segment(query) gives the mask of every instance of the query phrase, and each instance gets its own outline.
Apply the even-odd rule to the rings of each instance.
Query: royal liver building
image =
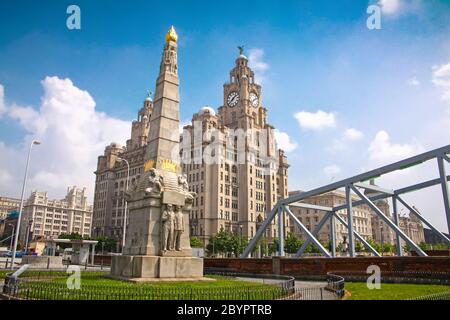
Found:
[[[288,197],[288,167],[287,158],[283,150],[277,148],[274,136],[274,127],[269,124],[267,118],[267,109],[263,106],[261,86],[255,82],[254,73],[248,65],[248,60],[240,47],[240,54],[235,61],[235,66],[230,72],[229,81],[223,86],[223,106],[219,106],[217,114],[211,107],[203,107],[200,112],[193,115],[192,124],[184,127],[181,156],[183,165],[183,171],[187,176],[190,188],[197,194],[191,213],[190,221],[191,234],[199,237],[206,243],[209,237],[223,229],[243,236],[248,239],[255,235],[259,222],[263,221],[279,199]],[[277,225],[275,221],[267,231],[266,239],[270,240],[277,235]],[[285,225],[289,225],[288,218]]]
[[[180,156],[183,173],[185,174],[191,191],[196,193],[192,208],[190,220],[190,236],[197,236],[206,244],[209,237],[224,229],[247,238],[253,237],[256,232],[259,222],[263,220],[278,200],[288,196],[288,165],[285,153],[277,148],[274,136],[274,127],[267,122],[267,111],[263,103],[261,86],[255,82],[254,73],[248,65],[248,60],[241,47],[240,53],[235,62],[235,67],[231,70],[229,80],[224,86],[223,106],[219,107],[217,113],[212,107],[204,107],[192,117],[192,124],[184,127],[181,137],[180,154],[172,157]],[[153,102],[149,94],[144,102],[136,120],[132,124],[131,136],[124,147],[118,143],[112,143],[105,148],[104,154],[98,157],[94,203],[93,226],[92,232],[93,236],[103,235],[116,238],[118,242],[117,250],[121,249],[127,170],[126,162],[119,159],[126,159],[130,166],[130,187],[137,183],[144,170],[144,156],[149,137],[151,119],[153,112]],[[269,241],[278,235],[276,221],[265,235]],[[287,218],[286,225],[290,225]]]

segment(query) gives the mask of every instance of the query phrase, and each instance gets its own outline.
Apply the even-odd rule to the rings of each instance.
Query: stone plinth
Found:
[[[21,265],[28,264],[29,268],[44,269],[63,269],[64,267],[61,256],[36,256],[26,255],[22,257]]]
[[[167,281],[171,280],[175,281],[194,280],[203,280],[203,259],[194,257],[173,257],[151,256],[145,256],[137,255],[135,256],[125,255],[123,256],[113,256],[111,266],[111,277],[133,281]]]
[[[139,200],[129,202],[129,222],[126,233],[126,239],[124,251],[124,255],[133,255],[154,256],[163,255],[160,248],[161,240],[161,223],[160,219],[162,206],[160,197],[150,197]],[[183,207],[184,221],[184,231],[181,237],[180,245],[182,253],[174,251],[172,255],[180,256],[180,255],[189,257],[192,256],[192,250],[190,246],[189,229],[189,216],[190,206]],[[167,251],[164,255],[171,255],[171,251]]]

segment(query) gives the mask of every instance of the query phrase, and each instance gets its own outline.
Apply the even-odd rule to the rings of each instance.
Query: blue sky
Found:
[[[96,158],[108,142],[128,134],[128,122],[134,119],[148,90],[154,89],[165,34],[172,23],[176,27],[179,37],[179,64],[182,119],[187,120],[204,105],[221,106],[222,87],[238,53],[236,45],[244,45],[263,88],[263,104],[269,109],[269,122],[283,132],[291,166],[289,183],[292,189],[308,189],[433,148],[449,144],[450,122],[450,1],[442,0],[230,1],[7,1],[0,2],[0,84],[4,90],[0,103],[0,149],[3,155],[0,165],[0,193],[18,196],[23,167],[22,152],[32,135],[41,134],[48,139],[35,153],[38,162],[31,168],[29,189],[48,189],[51,196],[62,197],[65,190],[64,184],[86,184],[92,196]],[[437,196],[431,192],[409,199],[445,231],[445,220]],[[389,186],[427,178],[435,168],[429,168],[408,172],[385,181]],[[76,3],[81,9],[81,30],[67,30],[66,7]],[[382,30],[370,30],[366,27],[367,7],[372,4],[380,5]],[[67,123],[66,127],[80,133],[69,147],[62,147],[67,131],[55,124],[56,119]],[[69,108],[51,120],[47,111],[59,107],[51,102],[55,96],[67,102]],[[89,125],[75,122],[84,116],[95,124],[108,123],[111,127],[89,133]],[[87,151],[82,149],[82,141],[92,139],[94,146]],[[61,88],[69,90],[77,98],[61,93]],[[312,129],[307,119],[322,125]],[[86,102],[86,113],[76,108]],[[74,172],[72,176],[63,172],[68,168]]]

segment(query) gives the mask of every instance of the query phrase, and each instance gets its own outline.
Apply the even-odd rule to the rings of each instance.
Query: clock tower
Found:
[[[240,128],[245,130],[254,128],[261,129],[265,127],[266,123],[266,109],[262,106],[261,95],[261,86],[255,82],[255,78],[254,73],[248,65],[248,59],[244,54],[243,47],[238,47],[240,52],[239,56],[235,61],[235,66],[230,72],[230,81],[224,84],[224,95],[223,106],[219,108],[219,114],[222,120],[222,124],[230,128],[235,129]]]

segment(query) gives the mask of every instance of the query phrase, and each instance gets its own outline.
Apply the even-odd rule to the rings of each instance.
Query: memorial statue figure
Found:
[[[185,195],[185,199],[189,202],[192,203],[196,194],[195,192],[190,192],[187,180],[187,175],[185,174],[183,174],[178,176],[178,183],[179,187],[184,194]]]
[[[148,175],[149,183],[149,187],[144,191],[149,194],[150,193],[159,195],[162,193],[164,184],[163,179],[163,178],[155,168],[151,168],[149,172],[149,177]]]
[[[175,250],[177,251],[181,251],[181,236],[184,231],[184,218],[181,206],[175,206],[175,210],[174,229],[174,240]]]
[[[171,204],[167,204],[165,209],[162,214],[161,218],[162,226],[162,235],[161,239],[162,241],[161,250],[164,252],[168,250],[173,250],[173,242],[174,226],[175,214],[174,212]]]

